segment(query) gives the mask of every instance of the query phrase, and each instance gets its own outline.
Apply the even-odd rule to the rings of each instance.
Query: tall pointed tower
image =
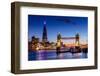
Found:
[[[46,25],[46,21],[44,21],[43,33],[42,38],[42,42],[44,42],[44,43],[48,41],[47,36],[47,32]]]

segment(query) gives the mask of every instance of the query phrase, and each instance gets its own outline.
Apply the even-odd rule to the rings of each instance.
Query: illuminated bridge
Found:
[[[62,37],[60,33],[57,35],[57,47],[56,45],[57,52],[61,52],[61,48],[62,46],[63,40],[75,40],[75,51],[78,52],[80,48],[80,44],[79,40],[80,42],[80,37],[78,33],[74,36],[76,37]]]

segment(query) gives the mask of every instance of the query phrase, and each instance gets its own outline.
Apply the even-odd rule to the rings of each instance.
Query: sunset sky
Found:
[[[76,33],[79,33],[80,35],[80,42],[83,43],[87,43],[88,39],[88,18],[86,17],[77,17],[71,16],[73,17],[69,16],[51,16],[35,15],[28,15],[28,39],[31,40],[31,37],[34,36],[38,37],[40,40],[40,41],[42,40],[43,26],[45,25],[47,29],[47,31],[48,41],[52,42],[56,42],[57,36],[57,35],[60,31],[61,36],[64,37],[74,37]],[[65,40],[62,42],[68,42],[73,43],[73,40],[69,40],[65,41]]]

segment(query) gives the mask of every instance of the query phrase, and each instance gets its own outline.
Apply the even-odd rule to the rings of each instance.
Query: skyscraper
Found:
[[[46,43],[47,41],[48,43],[47,34],[46,23],[46,21],[44,21],[43,33],[42,38],[42,42]]]

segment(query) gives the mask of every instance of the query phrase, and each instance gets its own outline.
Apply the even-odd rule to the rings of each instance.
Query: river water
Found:
[[[78,53],[74,53],[68,52],[60,53],[58,56],[56,52],[57,51],[51,50],[43,50],[39,51],[29,51],[28,54],[28,59],[29,61],[36,60],[47,60],[60,59],[80,59],[87,58],[87,54],[89,53],[84,53],[82,52]]]

